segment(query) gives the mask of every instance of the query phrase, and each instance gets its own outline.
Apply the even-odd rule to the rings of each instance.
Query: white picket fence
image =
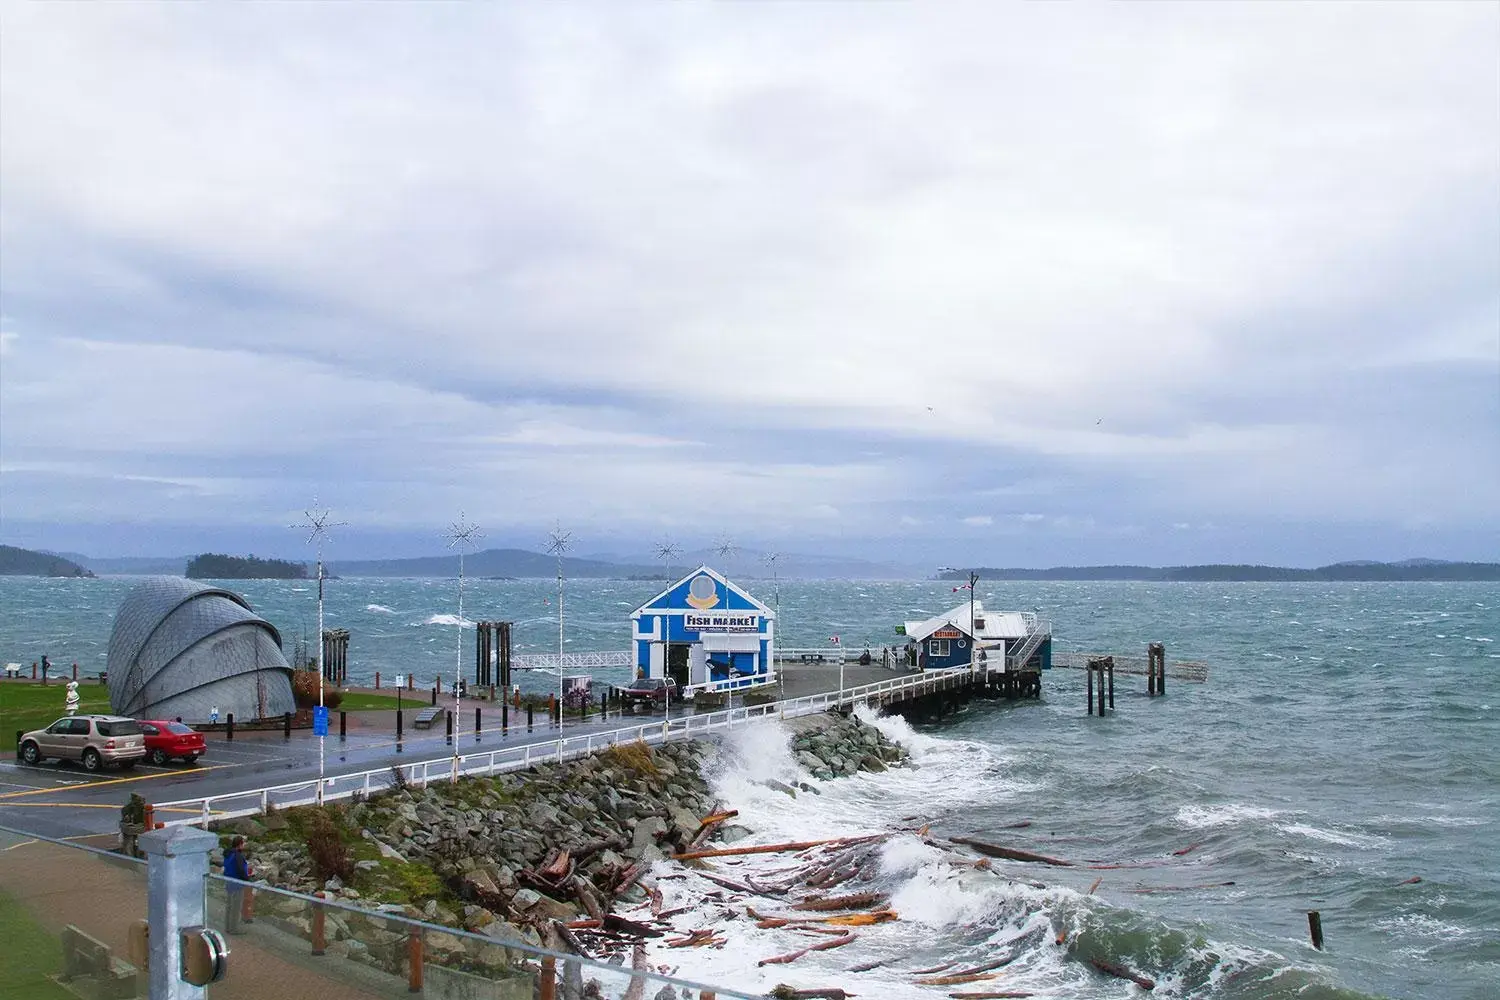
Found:
[[[951,688],[974,679],[968,667],[898,677],[843,690],[827,692],[765,704],[677,718],[518,746],[399,764],[287,784],[152,804],[155,820],[166,825],[206,825],[213,821],[263,814],[273,807],[279,809],[345,799],[387,789],[394,783],[393,769],[398,767],[409,784],[423,786],[433,780],[455,780],[461,776],[480,776],[524,769],[538,763],[581,757],[610,746],[640,742],[654,744],[697,737],[767,718],[791,718],[819,713],[840,705],[880,702],[897,695],[923,694]]]

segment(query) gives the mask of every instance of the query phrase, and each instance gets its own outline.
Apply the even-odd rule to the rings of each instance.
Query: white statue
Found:
[[[68,715],[74,715],[79,707],[80,701],[78,690],[78,682],[70,680],[67,684],[65,704],[65,709]]]

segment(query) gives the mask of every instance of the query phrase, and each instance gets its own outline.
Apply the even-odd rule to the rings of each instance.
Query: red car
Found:
[[[203,736],[189,726],[175,721],[155,720],[141,720],[139,724],[145,737],[146,759],[154,765],[164,765],[172,758],[178,758],[188,763],[194,763],[206,750],[206,744]]]

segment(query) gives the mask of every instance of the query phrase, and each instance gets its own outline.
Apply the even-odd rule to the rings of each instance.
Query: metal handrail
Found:
[[[280,808],[317,803],[320,782],[324,803],[384,789],[392,782],[391,771],[398,767],[413,785],[425,785],[434,779],[486,775],[530,768],[533,764],[582,756],[622,743],[644,742],[649,745],[739,726],[765,717],[792,718],[814,714],[838,706],[921,689],[939,690],[983,670],[965,666],[889,679],[839,691],[822,692],[797,698],[652,723],[463,755],[443,757],[255,789],[156,803],[152,806],[158,816],[167,811],[190,812],[192,817],[163,820],[163,826],[207,824],[213,821],[264,814],[272,806]],[[252,804],[238,808],[216,809],[213,804],[250,799]]]
[[[599,668],[633,667],[633,656],[630,650],[610,650],[587,652],[566,652],[562,654],[562,668],[579,670]],[[512,669],[554,672],[558,670],[559,653],[533,653],[513,656],[511,660]]]
[[[1027,615],[1028,632],[1020,646],[1006,657],[1007,664],[1015,668],[1022,668],[1039,647],[1051,634],[1050,622],[1039,618],[1030,613],[1022,613]]]

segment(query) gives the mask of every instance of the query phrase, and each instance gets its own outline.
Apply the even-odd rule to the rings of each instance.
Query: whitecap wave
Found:
[[[1280,824],[1276,828],[1284,833],[1298,835],[1311,839],[1342,846],[1368,849],[1379,846],[1385,842],[1384,838],[1372,835],[1341,831],[1331,831],[1304,824]]]
[[[1282,811],[1238,803],[1214,805],[1191,805],[1180,807],[1174,818],[1175,823],[1193,829],[1207,829],[1235,825],[1243,822],[1268,819],[1280,815]]]
[[[367,612],[383,614],[396,614],[395,610],[387,606],[376,604],[369,604],[364,608]]]
[[[466,618],[460,619],[458,615],[448,614],[433,614],[423,621],[420,625],[433,625],[452,626],[461,624],[465,628],[471,627],[476,623]]]

